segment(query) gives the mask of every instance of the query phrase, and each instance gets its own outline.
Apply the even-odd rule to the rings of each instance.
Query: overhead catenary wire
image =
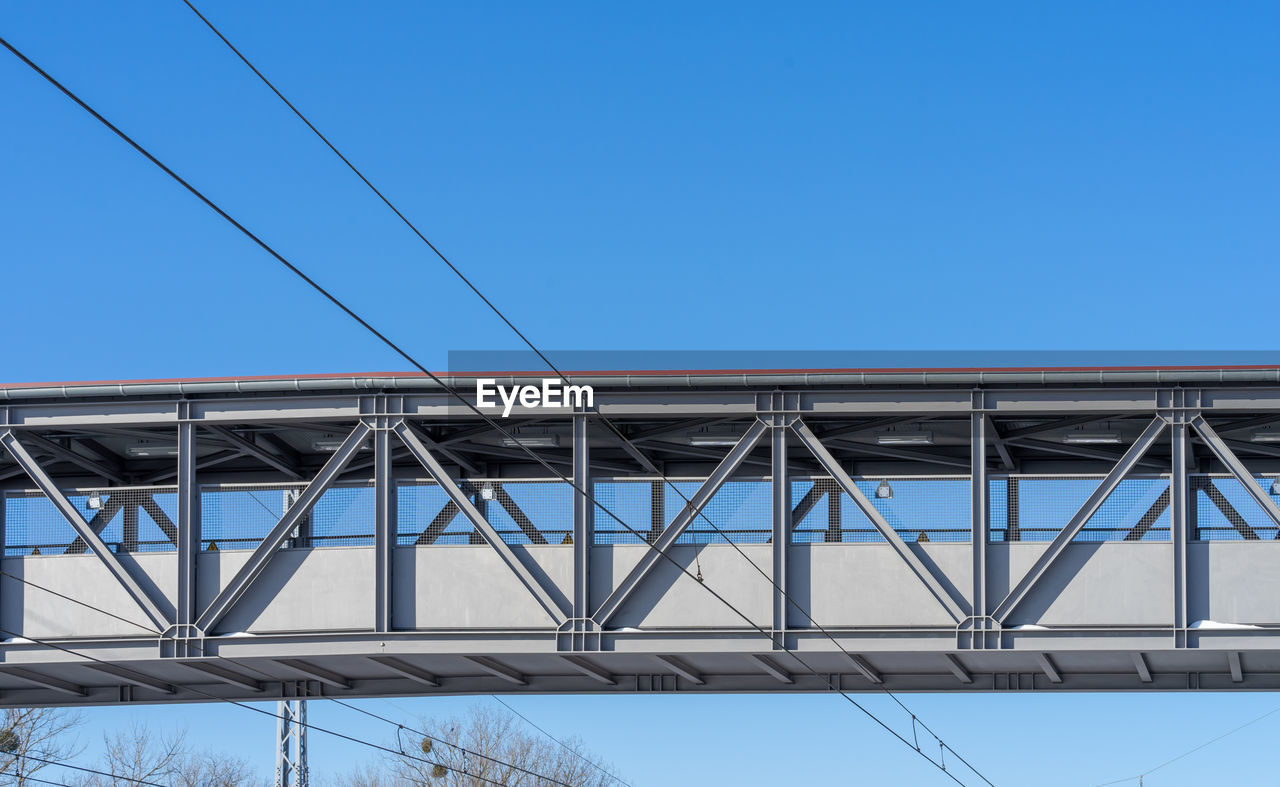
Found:
[[[1137,781],[1141,781],[1153,773],[1166,767],[1248,727],[1280,712],[1280,706],[1257,717],[1161,763],[1141,773],[1096,785],[1094,787],[1107,787]]]
[[[598,763],[585,756],[548,731],[536,724],[521,712],[517,710],[501,698],[495,695],[490,695],[491,698],[502,705],[509,711],[521,719],[527,724],[575,756],[599,770],[607,776],[628,787],[634,787],[616,775],[604,768]]]
[[[722,595],[696,577],[670,555],[656,547],[587,491],[553,468],[547,461],[519,442],[504,428],[384,334],[211,200],[25,55],[1,36],[0,43],[29,67],[156,166],[222,218],[426,376],[506,438],[516,443],[527,455],[577,492],[675,567],[681,573],[700,584],[718,600],[744,621],[747,625],[772,643],[777,643],[774,636],[752,620]],[[963,784],[951,771],[910,742],[846,692],[828,676],[820,672],[790,648],[781,648],[810,673],[955,782]],[[959,758],[988,785],[993,783],[964,760]],[[956,751],[934,735],[944,750]]]
[[[571,384],[567,375],[515,325],[497,305],[452,261],[280,90],[218,27],[189,0],[181,0],[225,45],[228,49],[266,85],[310,130],[423,243],[566,385]],[[795,601],[775,579],[753,560],[706,515],[702,506],[695,508],[694,513],[729,544],[747,564],[770,583],[786,602],[847,656],[852,656],[799,602]],[[693,501],[653,463],[626,435],[622,430],[602,413],[596,412],[597,420],[605,426],[626,446],[631,449],[628,453],[637,459],[682,499],[686,506],[693,507]],[[879,689],[890,696],[919,726],[946,748],[950,748],[924,721],[919,719],[893,692],[882,684],[878,684]],[[958,759],[986,781],[985,777],[955,750],[950,750]],[[703,582],[699,556],[695,552],[694,558],[698,565],[696,581]]]
[[[117,615],[88,602],[64,594],[39,584],[0,570],[0,576],[21,582],[26,585],[76,604],[136,627],[153,635],[163,635],[162,631],[156,627]],[[572,787],[563,782],[498,758],[483,754],[443,738],[423,732],[412,730],[439,743],[469,755],[474,756],[554,784]],[[247,663],[215,653],[207,653],[198,643],[193,643],[201,653],[251,671],[270,681],[279,681],[278,677],[269,674]],[[330,700],[344,706],[398,726],[404,726],[385,718],[351,705],[335,698],[317,698]],[[39,644],[46,644],[29,636],[18,635],[0,628],[0,632],[23,637]],[[185,684],[172,684],[210,696]],[[216,698],[224,701],[233,702],[224,698]],[[292,723],[302,723],[292,718]]]
[[[387,747],[308,722],[291,719],[292,723],[354,743],[362,745],[429,765],[436,766],[499,787],[505,787],[502,783],[479,774],[472,773],[463,769]],[[25,639],[38,645],[54,649],[99,664],[119,669],[125,669],[79,650],[26,634],[22,634],[0,627],[0,634]],[[172,686],[183,688],[211,700],[223,702],[277,719],[283,719],[280,715],[264,709],[255,707],[247,703],[216,695],[202,690],[188,683],[170,682]],[[545,776],[539,778],[566,787],[572,786]],[[152,787],[167,787],[144,782]],[[66,765],[81,770],[89,770],[76,766]],[[139,673],[138,677],[146,677]]]
[[[14,758],[33,760],[47,765],[66,768],[81,772],[102,776],[117,780],[122,780],[130,784],[145,787],[170,787],[166,785],[139,779],[129,779],[120,777],[119,775],[96,769],[61,761],[47,759],[29,754],[14,754]],[[24,780],[33,778],[24,775],[20,778]],[[1,771],[0,775],[6,775]]]

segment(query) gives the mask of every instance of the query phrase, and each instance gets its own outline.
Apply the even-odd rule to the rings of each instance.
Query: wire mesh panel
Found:
[[[572,544],[572,488],[560,480],[515,480],[484,479],[459,481],[459,487],[507,544]],[[453,503],[439,486],[428,480],[401,481],[397,490],[397,543],[403,545],[484,544],[484,539],[457,505]]]
[[[593,496],[636,532],[631,532],[598,506],[595,515],[595,542],[599,544],[631,544],[655,541],[687,505],[686,498],[691,500],[703,483],[703,479],[673,479],[671,485],[659,479],[616,479],[595,482]],[[681,544],[766,543],[772,536],[772,488],[769,479],[743,479],[726,481],[693,519],[675,543]]]
[[[1263,540],[1280,538],[1280,531],[1275,523],[1234,476],[1224,475],[1191,475],[1188,482],[1194,496],[1189,509],[1192,520],[1192,538],[1200,540]],[[1280,498],[1280,484],[1275,476],[1257,476],[1256,481],[1275,499]]]
[[[1060,533],[1104,480],[1104,476],[1031,476],[1011,475],[992,479],[989,486],[990,537],[992,541],[1051,541]],[[1169,481],[1168,477],[1135,475],[1123,478],[1072,540],[1078,542],[1121,541],[1168,541],[1170,536],[1170,504]]]
[[[204,486],[201,490],[201,548],[206,550],[253,549],[261,543],[298,498],[306,483]],[[361,546],[374,544],[374,488],[370,483],[335,486],[325,490],[308,513],[298,522],[283,546],[290,547]]]
[[[479,496],[483,505],[482,512],[504,542],[514,544],[571,544],[573,520],[572,508],[574,489],[562,481],[504,481],[473,481],[479,488]]]
[[[147,552],[176,550],[176,487],[118,488],[96,490],[64,490],[64,494],[90,526],[114,552]],[[36,489],[5,492],[5,556],[79,554],[87,552],[87,545],[76,533],[51,500]]]
[[[401,481],[397,486],[397,544],[402,546],[442,544],[477,544],[484,543],[483,539],[457,505],[451,502],[445,491],[431,480]],[[474,498],[479,496],[468,494]]]
[[[968,542],[971,534],[969,480],[967,476],[932,476],[928,477],[858,477],[854,482],[876,511],[903,540],[922,542]],[[793,515],[793,541],[799,543],[828,542],[852,542],[883,543],[885,539],[862,510],[829,477],[792,481]]]

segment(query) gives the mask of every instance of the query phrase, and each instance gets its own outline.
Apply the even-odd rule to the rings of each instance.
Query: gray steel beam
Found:
[[[54,481],[36,461],[11,429],[4,429],[0,434],[0,441],[36,485],[77,533],[107,570],[160,631],[171,623],[158,605],[133,577],[87,522],[77,509],[57,487]]]
[[[471,662],[486,672],[492,675],[515,685],[524,686],[528,684],[528,678],[518,671],[492,658],[484,656],[464,656],[466,660]]]
[[[703,418],[686,420],[675,424],[669,424],[636,432],[627,438],[629,442],[636,443],[659,439],[667,436],[685,433],[692,429],[696,429],[705,426],[714,425],[734,420],[730,418],[717,417],[713,418]]]
[[[922,420],[919,416],[891,417],[877,418],[855,424],[839,427],[835,427],[815,432],[819,439],[826,440],[863,433],[901,424],[914,422]]]
[[[124,474],[106,466],[102,463],[89,458],[29,431],[23,434],[23,442],[33,449],[38,449],[53,457],[70,463],[112,482],[122,485],[128,483]]]
[[[166,682],[117,665],[104,663],[90,663],[85,666],[113,676],[129,684],[154,690],[161,693],[171,695],[175,693],[175,687]]]
[[[409,428],[403,420],[394,425],[393,429],[417,460],[428,472],[439,486],[467,517],[476,529],[534,597],[556,624],[563,623],[567,613],[560,604],[534,575],[509,545],[504,542],[498,533],[476,507],[462,492],[455,481],[448,476],[444,469],[422,442],[415,431]]]
[[[197,448],[196,425],[188,420],[178,424],[177,495],[177,595],[175,621],[181,636],[185,636],[184,629],[195,624],[199,611],[197,607],[197,558],[202,540],[200,507],[201,495],[196,476],[196,452]]]
[[[5,667],[0,670],[0,675],[14,678],[64,694],[76,697],[84,697],[88,695],[87,689],[81,685],[56,677],[47,675],[23,668],[15,667]]]
[[[883,676],[861,655],[846,653],[846,655],[856,670],[872,683],[877,684],[883,684]]]
[[[1151,683],[1153,679],[1144,654],[1136,651],[1131,654],[1135,670],[1137,673],[1140,681],[1144,683]]]
[[[382,632],[391,631],[393,618],[394,578],[394,551],[397,543],[396,486],[392,473],[391,434],[384,424],[379,425],[383,427],[376,430],[374,437],[375,471],[374,494],[374,524],[375,544],[374,567],[375,573],[374,612],[374,630]]]
[[[1006,437],[1005,442],[1013,446],[1055,454],[1104,460],[1113,463],[1120,461],[1122,454],[1100,449],[1091,448],[1087,446],[1052,443],[1046,441],[1027,439],[1010,439]],[[1164,471],[1168,468],[1163,462],[1143,459],[1139,461],[1136,465]]]
[[[1243,682],[1244,676],[1241,659],[1241,654],[1237,651],[1228,651],[1227,656],[1228,664],[1232,682],[1237,683]]]
[[[898,448],[887,446],[871,445],[838,439],[834,439],[830,442],[845,452],[877,457],[881,457],[913,461],[950,467],[970,468],[968,459],[932,453],[926,451]]]
[[[990,614],[997,620],[1003,622],[1056,561],[1078,533],[1119,484],[1131,471],[1164,430],[1166,423],[1161,417],[1155,417],[1059,533],[1026,574]]]
[[[1003,437],[1006,441],[1059,430],[1107,419],[1114,418],[1113,414],[1099,413],[1086,414],[1059,419],[1042,424],[1011,430],[1004,432]]]
[[[788,558],[792,532],[791,481],[788,473],[787,438],[789,431],[786,424],[786,416],[775,415],[770,429],[771,439],[772,555],[772,630],[775,648],[785,650],[788,625]]]
[[[1000,457],[1004,469],[1009,472],[1014,472],[1016,469],[1016,463],[1010,452],[1007,444],[1000,434],[992,418],[988,415],[984,415],[985,422],[986,436],[995,447]]]
[[[196,469],[206,469],[240,457],[244,454],[238,449],[229,449],[196,460]],[[142,478],[141,482],[148,485],[157,484],[172,478],[176,477],[176,470],[166,470]]]
[[[475,476],[484,475],[482,469],[469,461],[458,452],[431,438],[421,426],[407,420],[405,422],[409,428],[413,430],[423,444],[429,449],[437,452],[456,464],[466,473]]]
[[[264,689],[258,680],[242,675],[217,663],[215,658],[194,660],[181,660],[177,662],[190,669],[195,670],[223,682],[254,693],[261,693]]]
[[[590,468],[589,427],[588,412],[575,412],[573,419],[572,447],[574,456],[573,475],[574,486],[572,515],[573,545],[573,591],[571,617],[579,621],[591,617],[590,586],[591,550],[594,543],[594,503],[588,495],[593,490]]]
[[[804,423],[798,419],[791,424],[793,430],[826,471],[862,511],[893,549],[954,619],[958,623],[971,613],[958,602],[899,535],[861,491],[853,480],[831,453]]]
[[[351,690],[351,680],[335,672],[300,659],[274,659],[275,663],[286,667],[331,687],[346,690]]]
[[[752,659],[758,667],[782,683],[788,685],[793,685],[795,682],[794,677],[768,656],[763,654],[752,654]]]
[[[985,647],[985,620],[988,608],[987,597],[987,554],[989,538],[989,493],[986,463],[987,430],[990,424],[989,416],[975,411],[970,418],[971,433],[970,438],[971,457],[970,486],[971,508],[970,513],[971,535],[972,591],[971,603],[972,615],[983,623],[974,630],[974,638],[980,638]]]
[[[397,674],[432,688],[441,688],[440,679],[434,674],[407,662],[400,658],[389,656],[369,656],[370,660]]]
[[[1048,654],[1043,652],[1036,654],[1037,661],[1041,669],[1050,681],[1055,684],[1063,682],[1062,676],[1056,665]]]
[[[237,434],[230,429],[219,425],[206,425],[206,429],[244,454],[255,458],[294,480],[299,480],[304,477],[292,464],[282,459],[271,452],[261,447],[251,440]]]
[[[584,657],[567,655],[562,657],[564,661],[578,671],[590,678],[609,686],[617,685],[615,678],[606,670],[600,667]]]
[[[962,684],[973,684],[973,676],[955,654],[945,653],[942,654],[948,668]]]
[[[260,575],[302,518],[308,515],[315,504],[360,449],[371,430],[362,420],[345,439],[317,475],[307,486],[228,583],[209,604],[197,621],[197,626],[207,634],[248,590]]]
[[[1189,505],[1195,505],[1187,480],[1188,427],[1182,412],[1175,413],[1175,421],[1171,426],[1171,444],[1170,485],[1167,497],[1170,509],[1170,522],[1172,590],[1173,601],[1172,620],[1175,647],[1185,646],[1187,634],[1187,611],[1189,574],[1187,570],[1187,546],[1190,528],[1187,514]]]
[[[706,681],[703,675],[695,670],[680,658],[672,655],[658,655],[654,657],[679,676],[682,677],[695,685],[704,685]]]
[[[1198,415],[1191,420],[1191,425],[1214,454],[1228,469],[1248,493],[1276,525],[1280,527],[1280,508],[1270,496],[1261,486],[1243,463],[1208,424],[1203,415]]]
[[[604,627],[679,538],[721,487],[735,471],[761,438],[767,428],[762,421],[756,420],[694,494],[673,521],[663,531],[650,550],[646,551],[628,574],[614,589],[600,606],[593,617],[599,626]]]

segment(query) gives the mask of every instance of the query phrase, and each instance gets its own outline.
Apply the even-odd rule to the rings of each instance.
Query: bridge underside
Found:
[[[917,691],[1269,690],[1280,687],[1280,570],[1280,378],[1275,370],[1117,372],[1022,375],[711,375],[699,380],[595,378],[595,406],[574,411],[517,409],[500,435],[417,376],[7,389],[0,410],[3,557],[0,567],[0,706],[490,693]],[[589,498],[526,457],[524,445],[565,473]],[[600,421],[602,414],[623,430],[628,446]]]

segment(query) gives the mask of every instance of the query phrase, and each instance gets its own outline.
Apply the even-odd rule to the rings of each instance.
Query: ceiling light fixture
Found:
[[[510,437],[503,437],[502,446],[510,448],[552,448],[559,447],[560,443],[559,436],[555,434],[548,434],[526,435],[515,434]]]
[[[919,445],[933,445],[934,441],[932,432],[926,431],[910,431],[896,432],[880,432],[875,435],[877,443],[884,446]]]
[[[143,442],[126,448],[126,452],[129,457],[141,458],[178,456],[178,447],[176,444],[164,443],[159,443]]]
[[[1065,444],[1119,444],[1123,441],[1119,432],[1096,432],[1075,431],[1064,433],[1062,440]]]

